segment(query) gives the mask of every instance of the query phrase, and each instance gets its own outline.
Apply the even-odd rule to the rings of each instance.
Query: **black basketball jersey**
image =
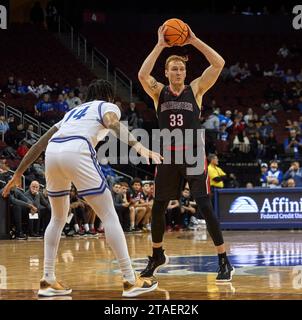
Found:
[[[201,129],[201,125],[199,117],[200,115],[200,109],[198,106],[191,87],[192,86],[186,85],[184,89],[180,95],[176,95],[171,91],[169,86],[165,86],[162,90],[159,97],[157,112],[157,116],[159,121],[159,130],[167,129],[171,131],[175,129],[180,129],[184,133],[186,129],[192,129],[193,135],[195,136],[193,145],[196,146],[196,141],[197,129]],[[183,140],[183,143],[176,141],[172,140],[171,146],[180,146],[185,144],[185,140]]]

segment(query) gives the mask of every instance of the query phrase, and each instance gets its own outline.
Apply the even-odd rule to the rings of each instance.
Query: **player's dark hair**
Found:
[[[95,80],[94,80],[89,84],[86,98],[86,102],[96,100],[103,100],[111,102],[114,98],[113,88],[110,82],[106,80],[101,79],[97,79]]]

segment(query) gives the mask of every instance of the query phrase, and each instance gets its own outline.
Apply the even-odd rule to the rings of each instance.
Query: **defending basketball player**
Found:
[[[100,218],[106,231],[106,239],[118,262],[123,275],[123,297],[133,297],[154,290],[157,286],[157,282],[153,279],[144,279],[136,275],[131,265],[131,261],[129,256],[125,237],[115,210],[111,194],[96,157],[94,146],[108,134],[110,128],[118,137],[131,146],[140,154],[147,159],[152,158],[155,163],[160,163],[162,159],[160,155],[145,148],[119,121],[121,114],[119,108],[113,102],[113,90],[111,84],[104,80],[95,80],[88,86],[87,102],[69,111],[60,122],[56,124],[38,140],[24,157],[12,178],[3,190],[3,196],[7,196],[11,188],[20,184],[20,180],[23,173],[46,148],[45,159],[45,170],[47,190],[51,206],[51,220],[45,232],[44,253],[44,274],[40,284],[39,295],[45,296],[68,295],[72,290],[56,280],[55,271],[55,263],[60,237],[68,215],[70,202],[69,197],[72,182],[76,186],[79,196],[83,197]]]
[[[200,126],[199,116],[201,109],[203,95],[214,85],[224,66],[224,59],[215,51],[196,36],[188,25],[188,35],[185,41],[181,46],[191,44],[205,56],[210,65],[202,74],[188,85],[185,85],[187,59],[183,57],[174,55],[167,58],[165,66],[165,75],[169,82],[167,86],[158,82],[151,75],[154,66],[163,49],[170,46],[165,39],[166,26],[161,26],[158,31],[158,42],[141,67],[138,77],[146,93],[153,99],[159,122],[160,130],[167,129],[171,131],[177,128],[182,130],[187,129],[197,130]],[[218,255],[219,269],[216,281],[231,281],[234,268],[228,259],[222,234],[219,223],[213,211],[209,195],[209,185],[206,171],[199,175],[188,175],[186,170],[189,166],[185,164],[171,164],[161,164],[157,166],[157,174],[155,180],[155,199],[152,211],[152,240],[153,254],[147,266],[140,274],[145,277],[149,277],[155,274],[159,268],[168,263],[168,256],[164,254],[163,245],[163,238],[165,227],[165,213],[169,200],[179,199],[184,179],[188,181],[191,192],[206,221],[208,231],[214,243]],[[176,147],[163,145],[162,148],[169,148],[174,151]],[[189,146],[183,145],[183,151]]]

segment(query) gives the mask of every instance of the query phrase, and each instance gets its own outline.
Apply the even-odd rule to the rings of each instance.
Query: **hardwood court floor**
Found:
[[[237,270],[231,283],[221,284],[215,284],[217,264],[217,258],[211,241],[205,230],[166,233],[165,238],[166,253],[170,256],[170,264],[162,269],[158,275],[159,287],[156,291],[137,297],[137,299],[174,299],[185,300],[234,299],[277,299],[288,300],[301,299],[302,287],[302,232],[298,230],[294,231],[224,231],[225,240],[230,257]],[[105,241],[104,237],[99,238],[65,238],[61,239],[57,262],[57,277],[74,289],[71,297],[57,297],[51,299],[71,299],[75,300],[104,299],[121,299],[121,275],[112,253]],[[25,241],[11,240],[1,240],[0,245],[0,300],[7,299],[38,299],[36,295],[43,266],[43,240],[29,240]],[[126,238],[135,270],[142,270],[146,263],[146,256],[151,253],[151,234],[127,234]]]

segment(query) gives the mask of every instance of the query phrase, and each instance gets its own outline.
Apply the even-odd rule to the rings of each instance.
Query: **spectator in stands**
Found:
[[[301,129],[300,125],[298,121],[293,121],[292,124],[292,129],[294,129],[299,137],[301,134]]]
[[[302,187],[302,168],[300,168],[300,163],[297,161],[293,161],[291,164],[290,168],[287,170],[283,177],[284,181],[288,181],[289,179],[293,179],[295,183],[295,186],[300,187]]]
[[[12,212],[16,233],[16,239],[21,240],[26,240],[27,236],[23,231],[22,223],[22,219],[23,215],[27,215],[30,213],[35,213],[39,210],[35,207],[33,203],[29,198],[25,196],[23,190],[16,187],[10,191],[9,200],[12,205]]]
[[[253,109],[252,108],[248,108],[247,114],[245,115],[243,119],[246,124],[247,124],[252,121],[253,123],[253,121],[257,121],[258,119],[258,115],[254,113]]]
[[[275,63],[272,71],[272,75],[276,77],[283,77],[284,75],[284,70],[282,69],[281,68],[278,63]]]
[[[35,106],[35,114],[36,116],[40,116],[45,112],[52,111],[54,110],[54,106],[52,102],[50,100],[50,95],[45,93],[44,95],[43,93],[43,99],[38,102]]]
[[[3,88],[2,90],[4,94],[7,93],[15,94],[16,92],[16,83],[14,78],[15,77],[11,75],[11,76],[8,77],[8,79],[7,83]]]
[[[250,142],[248,137],[246,136],[245,131],[244,131],[235,135],[233,142],[233,145],[232,150],[235,154],[240,155],[247,155],[250,151]]]
[[[23,124],[18,124],[17,127],[16,131],[14,132],[11,131],[10,134],[10,138],[9,138],[11,143],[14,148],[18,148],[18,147],[23,139],[24,140],[26,136],[26,132],[24,128]]]
[[[138,128],[142,128],[143,121],[138,112],[136,109],[136,106],[134,102],[130,102],[129,108],[126,114],[127,119],[129,128],[129,130],[137,129]]]
[[[191,205],[190,200],[191,200],[190,189],[187,187],[186,186],[182,193],[182,195],[180,199],[180,204],[181,222],[182,228],[186,230],[187,229],[192,229],[192,226],[190,225],[191,217],[195,215],[196,213],[196,209]]]
[[[32,171],[34,175],[36,180],[41,184],[45,185],[46,184],[45,177],[45,161],[44,161],[42,156],[39,156],[37,160],[32,164]]]
[[[38,90],[39,96],[46,94],[50,94],[52,92],[52,88],[47,84],[47,79],[45,78],[44,77],[42,83],[38,86]]]
[[[236,135],[243,132],[245,128],[245,124],[243,120],[242,121],[242,116],[239,114],[235,116],[233,125],[231,129],[232,130],[232,134]]]
[[[129,207],[130,205],[130,201],[129,186],[127,182],[123,181],[124,182],[120,182],[120,192],[122,196],[125,209],[124,216],[124,222],[126,222],[125,229],[124,231],[128,232],[132,231],[130,229],[130,211]]]
[[[284,187],[291,188],[295,188],[296,186],[295,180],[291,178],[287,180],[284,186]]]
[[[268,110],[268,112],[264,115],[262,116],[260,120],[264,122],[266,121],[271,124],[275,123],[279,123],[278,122],[277,118],[273,115],[273,111],[272,110]]]
[[[69,83],[65,83],[63,87],[62,94],[66,95],[70,94],[68,93],[73,89],[70,88],[70,84]],[[67,96],[66,97],[67,99]]]
[[[152,208],[154,200],[154,196],[151,194],[150,189],[150,183],[148,182],[144,182],[142,187],[141,202],[141,203],[145,205],[146,211],[146,213],[142,221],[143,228],[142,226],[143,231],[151,231],[151,225],[150,220],[151,218]]]
[[[267,172],[267,186],[270,188],[280,188],[283,179],[283,175],[282,171],[278,169],[278,162],[274,160],[273,159],[270,163],[270,168]]]
[[[268,166],[267,163],[261,163],[260,168],[261,172],[259,180],[259,185],[262,187],[266,187],[268,186],[267,181],[268,170]]]
[[[125,121],[127,120],[127,116],[124,108],[122,105],[122,102],[120,100],[116,100],[114,103],[118,106],[121,112],[121,120]]]
[[[270,109],[275,113],[276,112],[281,111],[283,110],[283,106],[280,101],[279,99],[275,99],[270,105]]]
[[[17,82],[16,89],[16,93],[20,95],[26,95],[28,92],[28,87],[24,85],[23,84],[23,83],[22,79],[18,79]]]
[[[259,132],[255,132],[255,134],[251,134],[249,137],[250,145],[250,153],[251,157],[258,159],[258,158],[262,158],[264,155],[264,146]]]
[[[70,110],[78,106],[82,103],[79,97],[75,96],[75,92],[72,90],[70,90],[68,94],[68,99],[67,97],[66,101],[68,105],[69,109]]]
[[[273,127],[271,125],[267,120],[266,118],[263,123],[263,125],[261,121],[261,125],[257,131],[260,133],[261,138],[266,139],[269,135],[272,130],[273,132]]]
[[[228,129],[233,125],[233,121],[231,119],[232,115],[232,111],[228,110],[226,110],[225,115],[219,114],[218,117],[220,122],[221,123],[219,124],[224,123],[226,124],[226,128]]]
[[[38,139],[38,134],[37,136],[34,132],[34,128],[32,124],[28,125],[28,127],[26,131],[26,135],[25,140],[27,144],[31,146],[32,145],[36,143]]]
[[[287,84],[290,83],[295,82],[296,79],[294,73],[293,75],[292,69],[288,69],[286,72],[286,73],[283,78],[284,80]]]
[[[137,178],[134,178],[131,182],[132,191],[130,193],[130,229],[133,233],[133,231],[139,232],[143,231],[138,226],[138,222],[139,222],[144,218],[146,211],[146,209],[141,205],[142,189],[142,183],[141,179]]]
[[[69,106],[67,102],[64,98],[64,95],[63,94],[59,94],[58,97],[57,102],[55,104],[55,110],[59,112],[65,113],[69,110]]]
[[[7,158],[15,160],[16,159],[20,159],[15,149],[8,145],[8,147],[7,145],[3,151],[3,156]]]
[[[0,116],[0,140],[4,140],[4,136],[6,133],[10,128],[8,123],[4,116]]]
[[[241,69],[240,71],[240,64],[241,63],[237,62],[235,64],[230,66],[230,70],[229,68],[231,78],[235,79],[240,73]]]
[[[239,75],[240,82],[243,81],[244,81],[250,77],[251,75],[251,71],[249,70],[249,66],[247,62],[245,62],[243,66],[240,70],[240,77]]]
[[[251,71],[252,75],[256,77],[260,77],[263,76],[263,72],[261,68],[259,63],[255,63],[253,69]]]
[[[253,189],[254,187],[253,183],[251,182],[247,182],[246,185],[246,189]]]
[[[121,185],[117,182],[115,182],[112,187],[112,196],[115,208],[119,218],[120,223],[124,231],[129,231],[129,222],[130,224],[129,215],[129,207],[130,203],[127,201],[125,201],[124,194],[122,194],[121,189]]]
[[[84,99],[85,97],[86,96],[88,87],[84,85],[83,84],[82,80],[81,78],[77,78],[76,82],[76,86],[74,90],[76,95],[80,94],[79,93],[83,94]]]
[[[249,137],[254,135],[255,137],[257,130],[257,128],[255,124],[255,121],[249,121],[247,124],[247,125],[245,129],[246,135]]]
[[[12,131],[18,130],[17,129],[17,124],[15,120],[15,118],[13,114],[10,114],[7,119],[7,122],[9,126],[9,130]]]
[[[63,91],[58,82],[56,81],[52,86],[52,94],[57,95],[62,94],[62,90]]]
[[[291,129],[289,133],[289,137],[284,140],[284,149],[285,153],[289,155],[291,157],[295,157],[293,158],[297,159],[301,157],[302,146],[302,142],[301,138],[297,135],[297,133],[295,129]]]
[[[49,202],[45,199],[43,195],[40,191],[40,186],[38,181],[32,181],[29,187],[29,188],[24,194],[38,210],[33,213],[35,213],[39,216],[38,217],[34,219],[31,217],[33,214],[32,212],[29,217],[29,234],[31,237],[35,237],[37,238],[41,237],[41,231],[44,233],[44,231],[45,230],[40,230],[41,224],[41,220],[45,220],[42,217],[42,213],[45,213],[44,209],[48,211],[48,217],[50,214],[50,206]]]
[[[207,130],[212,132],[216,135],[218,133],[219,129],[219,125],[220,123],[218,115],[219,115],[219,111],[218,110],[214,110],[212,114],[211,113],[203,124],[203,127]]]
[[[0,163],[0,188],[4,187],[5,184],[11,179],[12,175],[11,171],[10,173],[10,168],[8,164],[7,163],[6,159],[2,159]]]
[[[31,79],[30,84],[27,88],[29,93],[33,94],[37,99],[40,95],[38,86],[35,85],[35,81],[33,79],[32,81]]]
[[[16,153],[17,151],[18,156],[22,159],[28,151],[29,149],[26,141],[23,140],[18,147]]]
[[[226,127],[226,123],[221,123],[220,125],[218,134],[217,139],[223,141],[228,141],[229,133],[225,130],[227,129]]]

